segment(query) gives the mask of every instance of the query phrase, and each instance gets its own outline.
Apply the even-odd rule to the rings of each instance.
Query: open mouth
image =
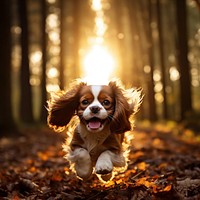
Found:
[[[95,117],[94,118],[90,118],[92,119],[86,121],[89,128],[93,130],[97,130],[97,129],[101,128],[106,120],[106,119],[103,120]]]

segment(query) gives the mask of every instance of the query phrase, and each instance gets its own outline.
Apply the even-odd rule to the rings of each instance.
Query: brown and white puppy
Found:
[[[133,89],[125,89],[116,82],[111,82],[107,85],[87,85],[86,83],[80,82],[72,87],[69,91],[54,95],[48,102],[48,109],[49,113],[48,120],[48,125],[57,131],[61,130],[69,124],[72,124],[74,116],[78,116],[79,120],[78,124],[74,129],[70,139],[69,148],[65,147],[67,153],[67,158],[73,165],[76,172],[77,176],[85,180],[89,178],[92,174],[94,169],[95,173],[101,175],[103,179],[107,180],[111,178],[112,174],[113,168],[122,167],[126,166],[126,160],[124,156],[123,141],[125,132],[131,130],[132,125],[130,118],[132,114],[136,113],[141,102],[141,92]]]

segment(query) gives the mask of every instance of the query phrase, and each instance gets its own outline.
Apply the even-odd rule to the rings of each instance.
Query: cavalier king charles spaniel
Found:
[[[78,177],[84,180],[89,179],[94,171],[102,179],[106,181],[111,180],[113,173],[113,169],[125,167],[127,162],[125,154],[126,149],[124,149],[123,144],[124,140],[126,139],[125,132],[131,130],[132,126],[131,116],[137,112],[141,102],[141,91],[134,89],[126,89],[116,81],[112,81],[107,85],[87,85],[86,83],[82,82],[77,83],[66,92],[61,92],[53,94],[51,98],[48,102],[48,125],[56,131],[62,131],[68,126],[68,133],[70,133],[64,148],[67,153],[66,157],[70,162]]]

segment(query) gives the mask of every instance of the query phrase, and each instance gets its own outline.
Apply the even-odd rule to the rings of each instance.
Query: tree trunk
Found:
[[[130,26],[132,38],[132,45],[131,43],[132,49],[132,71],[133,69],[132,75],[134,79],[133,81],[133,85],[136,87],[141,87],[141,70],[138,70],[145,65],[144,64],[142,60],[141,62],[141,55],[142,49],[141,51],[142,46],[141,41],[142,37],[139,25],[138,24],[142,22],[137,20],[137,16],[138,12],[140,12],[138,8],[138,1],[136,1],[128,0],[127,3],[129,10]]]
[[[191,112],[192,110],[191,90],[191,80],[189,63],[187,58],[188,54],[188,48],[187,29],[187,25],[186,0],[176,0],[177,24],[177,33],[178,31],[177,40],[177,44],[178,62],[180,70],[180,90],[181,110],[181,119],[184,119],[187,113]]]
[[[20,110],[20,114],[22,122],[28,123],[32,123],[33,121],[32,101],[32,97],[31,86],[29,81],[30,77],[29,66],[29,61],[28,36],[28,27],[27,8],[27,1],[25,0],[18,0],[19,11],[19,15],[21,30],[21,56],[22,56],[21,60],[20,89],[21,87]]]
[[[151,0],[149,0],[148,3],[149,11],[149,15],[148,28],[147,35],[149,46],[148,50],[149,54],[149,62],[151,69],[149,75],[148,79],[147,77],[148,92],[148,96],[147,96],[149,104],[149,117],[151,121],[156,121],[157,119],[156,104],[155,99],[155,95],[154,86],[155,86],[153,77],[154,73],[154,63],[153,50],[154,52],[153,46],[152,31],[151,27],[152,19]]]
[[[65,22],[65,15],[64,10],[65,10],[64,8],[65,4],[64,0],[60,0],[60,13],[61,11],[60,18],[60,39],[61,43],[60,48],[60,89],[63,90],[64,90],[64,59],[65,57],[64,52],[65,54],[64,50],[64,47],[66,43],[65,38],[64,32],[65,26],[66,25]]]
[[[167,103],[166,86],[165,70],[164,53],[164,48],[163,43],[164,43],[163,39],[163,35],[162,20],[162,14],[160,4],[160,0],[157,0],[156,5],[158,6],[156,7],[157,13],[157,19],[159,35],[159,45],[160,59],[162,79],[161,79],[163,87],[163,92],[162,90],[163,98],[163,115],[164,119],[166,119],[168,118],[167,107]]]
[[[1,80],[0,87],[1,94],[0,101],[0,136],[5,134],[9,134],[13,132],[14,131],[16,127],[15,126],[13,117],[12,113],[11,96],[11,43],[11,11],[10,0],[3,0],[1,1],[0,2],[0,28],[1,26],[0,33],[0,42],[1,46],[0,51],[0,61],[1,65],[0,70],[0,82]]]
[[[47,118],[47,111],[45,107],[46,105],[47,98],[46,83],[46,67],[47,57],[46,50],[47,42],[46,25],[46,0],[42,0],[41,2],[41,6],[42,22],[41,26],[42,34],[41,46],[42,48],[42,69],[41,86],[41,102],[40,119],[42,123],[46,122]]]
[[[73,78],[77,78],[78,77],[79,67],[79,47],[80,33],[79,35],[80,29],[80,0],[75,0],[73,3],[73,14],[74,20],[73,24],[74,40],[74,66],[73,75],[72,73]]]

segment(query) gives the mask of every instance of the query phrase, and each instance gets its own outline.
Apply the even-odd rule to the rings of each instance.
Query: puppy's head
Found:
[[[56,130],[60,130],[60,127],[64,127],[68,124],[71,119],[75,114],[79,116],[81,123],[85,125],[88,131],[93,132],[98,132],[103,130],[106,126],[110,126],[111,133],[122,133],[131,129],[131,125],[129,119],[130,115],[134,113],[139,102],[139,101],[134,104],[134,100],[130,100],[130,94],[129,97],[124,90],[114,82],[111,82],[107,85],[96,85],[88,86],[87,84],[83,83],[78,84],[71,89],[67,92],[57,96],[53,97],[48,103],[49,107],[48,108],[49,113],[48,120],[48,124]],[[131,98],[134,98],[134,94]]]
[[[80,91],[80,95],[78,111],[77,113],[80,118],[81,122],[85,124],[89,132],[98,132],[104,129],[104,127],[108,124],[112,117],[114,113],[115,107],[115,99],[114,94],[112,90],[113,89],[108,86],[104,85],[103,86],[98,85],[94,85],[90,86],[86,86]]]

